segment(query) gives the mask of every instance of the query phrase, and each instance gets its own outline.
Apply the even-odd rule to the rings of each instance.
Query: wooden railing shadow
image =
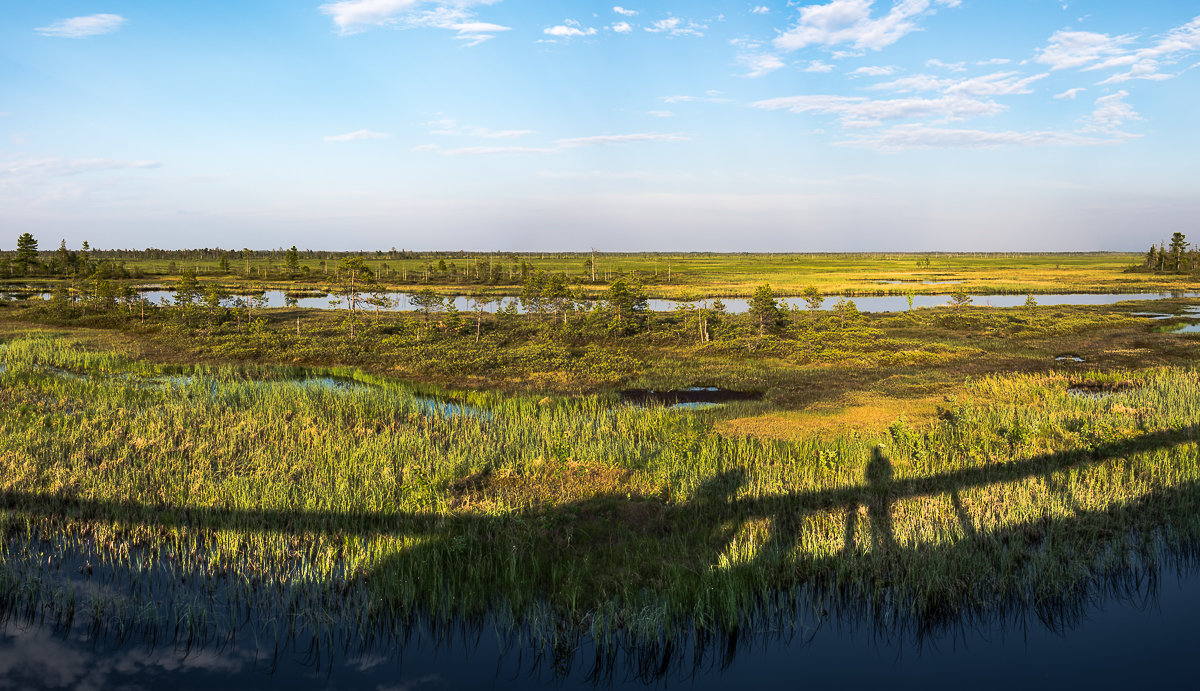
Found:
[[[606,555],[613,559],[628,559],[633,567],[643,556],[636,547],[657,536],[681,541],[680,548],[690,551],[699,566],[716,564],[739,527],[752,520],[768,519],[772,526],[770,549],[793,546],[805,516],[815,511],[844,511],[847,553],[852,550],[861,508],[865,506],[872,528],[873,552],[897,551],[891,512],[895,501],[923,495],[949,494],[965,533],[976,537],[973,523],[962,508],[960,494],[969,489],[1103,463],[1116,458],[1170,447],[1196,439],[1196,425],[1180,429],[1150,433],[1083,449],[1047,454],[1019,461],[984,465],[924,477],[895,479],[891,463],[882,449],[876,449],[867,465],[864,484],[826,490],[789,492],[763,497],[737,497],[746,480],[745,470],[731,469],[709,478],[688,502],[666,503],[657,498],[606,494],[566,503],[491,516],[464,512],[437,515],[412,512],[309,511],[186,506],[119,500],[91,499],[12,490],[0,492],[0,509],[51,519],[79,521],[107,521],[130,526],[187,526],[189,530],[227,530],[305,534],[395,535],[430,538],[423,547],[405,550],[398,558],[410,563],[425,558],[446,559],[439,543],[456,536],[487,536],[498,552],[523,550],[521,566],[532,587],[554,588],[553,578],[547,575],[546,561],[584,558],[592,544],[582,538],[565,546],[554,541],[555,535],[522,530],[520,539],[505,530],[516,521],[562,524],[575,522],[585,529],[602,531]],[[628,520],[621,506],[637,507],[637,521]],[[392,567],[386,562],[377,567],[381,573]],[[534,565],[536,554],[548,555]]]

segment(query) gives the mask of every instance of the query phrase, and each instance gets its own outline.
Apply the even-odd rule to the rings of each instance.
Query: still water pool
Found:
[[[600,658],[589,644],[554,652],[523,650],[519,636],[499,636],[487,623],[438,632],[418,626],[402,641],[348,641],[322,647],[301,635],[281,642],[240,635],[227,644],[192,647],[136,640],[119,645],[95,639],[79,625],[64,631],[11,616],[0,626],[0,689],[219,689],[366,688],[372,689],[683,688],[687,689],[837,687],[1013,689],[1022,687],[1101,688],[1195,688],[1194,655],[1200,640],[1200,570],[1193,566],[1145,571],[1059,609],[1016,612],[940,626],[934,631],[887,634],[887,624],[867,619],[796,620],[794,629],[714,641],[620,651]]]

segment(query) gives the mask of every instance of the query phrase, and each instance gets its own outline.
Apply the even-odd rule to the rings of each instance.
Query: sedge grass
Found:
[[[211,636],[247,612],[303,619],[309,627],[365,631],[383,622],[450,622],[505,613],[513,621],[543,621],[546,635],[585,630],[600,640],[616,631],[656,641],[676,630],[739,631],[794,608],[796,599],[861,603],[922,621],[1018,602],[1034,607],[1084,587],[1099,577],[1154,558],[1163,543],[1179,550],[1199,538],[1200,459],[1195,442],[1200,375],[1178,366],[1120,373],[1132,385],[1105,397],[1073,397],[1066,374],[987,376],[963,383],[960,396],[934,423],[914,425],[900,418],[881,434],[846,433],[784,441],[725,437],[713,431],[711,415],[621,406],[603,395],[550,399],[476,392],[442,393],[483,414],[445,414],[407,385],[349,370],[321,372],[360,381],[361,387],[297,387],[298,370],[264,367],[163,368],[51,337],[26,337],[0,346],[0,532],[6,545],[0,565],[0,599],[8,609],[35,611],[52,602],[62,617],[83,616],[140,631],[164,625]],[[91,575],[125,573],[121,588],[78,588],[77,563],[52,565],[66,553],[90,565]]]

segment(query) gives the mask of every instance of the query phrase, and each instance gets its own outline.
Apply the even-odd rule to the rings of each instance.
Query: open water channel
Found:
[[[1134,300],[1153,300],[1171,297],[1194,297],[1200,293],[1066,293],[1037,295],[1035,299],[1041,306],[1075,305],[1105,305]],[[821,309],[832,310],[839,299],[853,300],[858,310],[865,312],[897,312],[909,309],[907,295],[851,296],[825,296]],[[332,296],[289,298],[283,291],[271,290],[263,294],[265,307],[283,307],[288,306],[323,309],[345,309],[345,302]],[[973,306],[1016,307],[1025,304],[1027,296],[1023,295],[971,295]],[[411,292],[386,292],[391,304],[385,311],[414,311],[418,309],[410,303]],[[913,295],[913,309],[948,305],[948,295]],[[482,306],[485,312],[494,312],[512,303],[519,311],[523,311],[516,297],[500,297]],[[748,312],[748,300],[744,298],[721,298],[727,312],[738,314]],[[143,297],[155,303],[173,301],[175,294],[174,290],[147,290],[142,292]],[[679,301],[664,299],[649,299],[648,306],[651,311],[672,311],[680,305]],[[456,296],[451,299],[459,311],[474,311],[475,305],[470,297]],[[785,306],[800,309],[808,309],[804,299],[799,297],[785,297],[778,300]],[[49,294],[43,294],[43,299],[49,299]]]
[[[1056,609],[1010,612],[942,624],[934,630],[894,633],[891,623],[868,619],[798,614],[793,627],[698,643],[694,638],[600,654],[591,643],[552,652],[524,647],[520,634],[501,634],[486,622],[446,630],[420,627],[394,640],[344,641],[318,646],[300,631],[282,641],[255,637],[250,630],[220,644],[186,646],[177,642],[130,639],[117,643],[82,626],[61,627],[32,623],[12,615],[0,624],[0,689],[361,689],[690,688],[961,688],[984,689],[1043,688],[1195,688],[1196,621],[1200,621],[1200,574],[1194,564],[1183,568],[1157,568],[1121,578]]]

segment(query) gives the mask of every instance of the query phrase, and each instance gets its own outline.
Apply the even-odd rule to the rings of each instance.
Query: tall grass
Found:
[[[915,426],[899,419],[881,436],[853,434],[788,442],[722,437],[712,431],[710,414],[623,406],[607,396],[544,398],[423,390],[351,370],[314,372],[264,367],[162,368],[47,337],[27,337],[0,345],[0,596],[5,610],[81,615],[134,631],[166,626],[212,637],[246,613],[368,633],[419,618],[446,623],[487,616],[529,623],[552,639],[568,631],[658,639],[680,630],[723,631],[751,628],[804,604],[850,606],[928,621],[1016,602],[1036,606],[1199,539],[1200,460],[1195,442],[1200,378],[1192,369],[1166,368],[1121,374],[1136,386],[1101,398],[1074,397],[1060,375],[991,376],[973,381],[935,425]],[[354,385],[304,385],[316,376],[335,376]],[[88,578],[118,586],[85,588]]]

